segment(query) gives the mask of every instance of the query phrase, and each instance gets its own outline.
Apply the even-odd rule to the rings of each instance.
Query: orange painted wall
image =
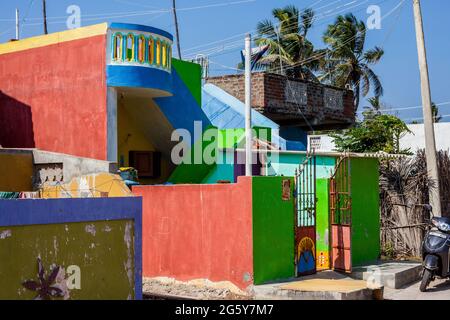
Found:
[[[133,188],[133,194],[143,197],[143,273],[144,277],[172,277],[182,281],[197,279],[208,279],[212,281],[230,281],[240,288],[245,289],[253,283],[252,207],[252,178],[240,177],[237,184],[207,185],[145,186],[138,186]]]
[[[107,151],[106,74],[106,35],[101,35],[78,40],[69,41],[42,47],[0,55],[0,145],[13,148],[36,147],[45,150],[105,160]]]

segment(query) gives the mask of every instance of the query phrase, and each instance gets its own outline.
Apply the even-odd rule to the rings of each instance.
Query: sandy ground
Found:
[[[143,278],[143,292],[150,295],[155,294],[159,295],[178,296],[184,298],[189,298],[203,300],[239,300],[250,299],[246,294],[230,283],[225,282],[215,283],[205,280],[195,280],[187,282],[182,282],[167,278]]]
[[[406,286],[398,290],[386,288],[384,290],[384,298],[390,300],[450,300],[450,280],[434,280],[430,285],[428,291],[423,293],[419,291],[420,281]]]

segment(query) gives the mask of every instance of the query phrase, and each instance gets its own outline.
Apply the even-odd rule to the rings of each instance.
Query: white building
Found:
[[[415,152],[419,149],[425,149],[425,141],[424,124],[413,124],[408,126],[411,132],[407,134],[400,139],[400,149],[407,149],[409,148],[411,152]],[[435,131],[436,147],[437,151],[442,150],[446,151],[450,150],[450,123],[437,123],[434,125]]]
[[[414,153],[419,149],[425,149],[425,143],[424,124],[412,124],[407,126],[411,132],[404,135],[400,140],[400,149],[410,149],[410,151]],[[328,135],[308,135],[308,151],[312,150],[313,148],[317,151],[324,152],[328,152],[335,151],[335,145],[333,139]],[[436,123],[435,127],[436,150],[450,151],[450,123]]]

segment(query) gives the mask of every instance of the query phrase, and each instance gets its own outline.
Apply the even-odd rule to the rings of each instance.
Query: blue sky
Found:
[[[210,53],[212,74],[233,73],[233,69],[239,61],[245,32],[254,30],[258,21],[270,17],[272,8],[293,4],[300,8],[312,7],[318,13],[318,18],[309,38],[318,48],[323,47],[322,36],[327,25],[333,22],[337,14],[352,12],[361,19],[367,20],[368,16],[366,10],[369,5],[379,5],[383,16],[387,14],[401,2],[401,0],[252,0],[245,1],[235,0],[178,0],[182,52],[186,58],[202,53]],[[382,101],[391,109],[421,106],[420,84],[412,5],[412,0],[405,0],[402,6],[384,19],[380,30],[371,30],[368,34],[366,47],[370,48],[376,45],[381,46],[385,49],[385,55],[381,63],[373,68],[381,78],[385,91]],[[170,11],[172,0],[47,0],[47,12],[49,19],[49,33],[66,29],[66,10],[69,5],[75,4],[81,8],[83,26],[107,21],[126,22],[150,25],[174,32],[173,18]],[[450,87],[448,79],[450,74],[450,19],[448,15],[450,11],[450,0],[422,0],[422,4],[433,102],[445,103],[450,101]],[[14,25],[15,7],[19,8],[23,22],[21,38],[42,34],[41,0],[11,0],[0,2],[0,42],[7,41],[15,35]],[[421,108],[398,111],[396,114],[406,120],[422,117]],[[440,115],[450,115],[450,103],[440,106]],[[450,122],[450,116],[443,120]]]

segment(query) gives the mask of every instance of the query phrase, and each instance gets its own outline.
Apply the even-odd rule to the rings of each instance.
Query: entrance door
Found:
[[[330,182],[330,209],[332,229],[331,245],[332,247],[331,258],[333,271],[334,270],[346,272],[351,272],[352,268],[351,247],[351,234],[352,228],[351,205],[351,192],[350,169],[351,162],[349,157],[343,157],[338,162],[335,169],[335,172]]]
[[[316,272],[316,158],[314,154],[310,154],[300,166],[295,175],[296,189],[296,200],[295,243],[295,253],[296,275],[299,276],[312,274]]]

